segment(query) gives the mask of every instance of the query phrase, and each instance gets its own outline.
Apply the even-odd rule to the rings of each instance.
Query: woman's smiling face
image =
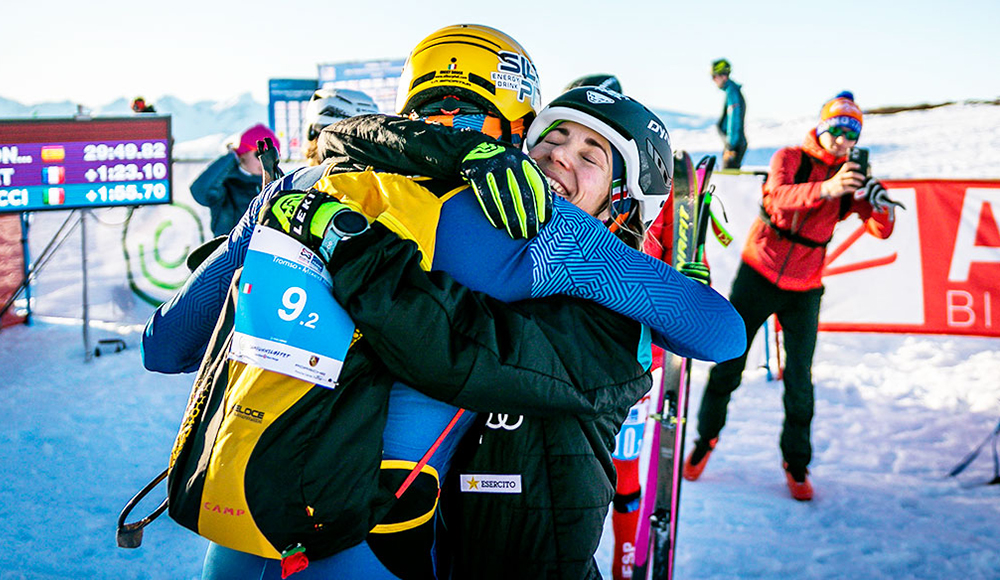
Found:
[[[605,138],[595,131],[575,122],[563,121],[546,133],[529,152],[548,179],[552,191],[593,216],[605,220],[609,215],[608,203],[612,177],[612,160],[611,145]]]

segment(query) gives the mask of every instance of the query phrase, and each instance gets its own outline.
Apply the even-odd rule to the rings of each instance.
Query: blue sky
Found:
[[[41,4],[14,0],[3,7],[4,47],[0,62],[0,96],[28,103],[68,99],[94,108],[120,97],[174,95],[186,101],[226,99],[248,91],[265,103],[268,78],[315,78],[317,63],[404,57],[421,38],[444,25],[469,21],[494,26],[518,39],[534,59],[541,77],[543,103],[552,98],[573,78],[596,71],[617,73],[627,93],[652,107],[715,116],[722,107],[722,96],[708,78],[709,62],[723,55],[733,61],[733,79],[743,85],[751,118],[777,118],[817,112],[822,102],[844,89],[853,90],[862,107],[1000,97],[1000,36],[994,30],[1000,20],[1000,3],[995,0],[806,2],[778,1],[649,2],[566,0],[528,2],[383,1],[365,2],[244,0],[237,4],[202,1],[81,3],[76,0],[49,0]]]

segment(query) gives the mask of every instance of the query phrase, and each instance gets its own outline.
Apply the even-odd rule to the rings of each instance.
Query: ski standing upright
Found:
[[[662,369],[662,379],[650,394],[651,409],[646,421],[643,439],[650,452],[646,476],[642,489],[639,525],[637,533],[634,578],[671,579],[673,575],[684,439],[690,381],[690,361],[665,351]],[[672,198],[673,208],[673,236],[672,265],[679,267],[682,263],[704,260],[704,244],[709,222],[709,208],[712,194],[708,186],[715,160],[714,155],[703,158],[695,169],[687,152],[675,152]]]

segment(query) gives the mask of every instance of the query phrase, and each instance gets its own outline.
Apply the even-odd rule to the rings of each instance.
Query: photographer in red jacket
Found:
[[[757,329],[775,312],[785,334],[786,364],[783,378],[785,418],[780,442],[788,486],[794,499],[807,502],[814,494],[807,476],[811,455],[810,427],[814,409],[814,389],[811,377],[811,366],[816,344],[821,297],[823,293],[822,274],[827,248],[837,224],[852,213],[864,220],[868,233],[883,239],[892,234],[894,205],[901,205],[889,199],[881,183],[867,176],[867,170],[847,158],[860,136],[863,117],[850,92],[843,92],[822,106],[819,125],[808,133],[802,146],[779,149],[771,159],[769,176],[763,187],[762,212],[751,228],[729,299],[746,322],[748,350]],[[725,424],[728,404],[732,393],[739,385],[748,354],[713,366],[698,414],[698,438],[683,467],[684,478],[694,481],[700,476]]]

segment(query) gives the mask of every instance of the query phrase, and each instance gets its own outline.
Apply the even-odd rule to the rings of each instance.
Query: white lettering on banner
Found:
[[[949,327],[964,328],[975,326],[977,320],[975,304],[975,298],[972,293],[962,290],[948,290],[946,293],[947,323]],[[987,328],[992,327],[992,305],[990,292],[983,292],[983,325]]]
[[[960,221],[949,271],[948,280],[952,282],[966,282],[969,278],[972,262],[985,263],[1000,263],[1000,247],[977,246],[975,242],[979,225],[983,219],[986,206],[992,202],[1000,202],[997,196],[997,189],[973,188],[968,188],[965,194],[960,216]],[[1000,230],[1000,223],[997,224],[998,212],[992,212],[994,224]],[[1000,203],[996,204],[1000,211]]]
[[[973,302],[973,298],[970,292],[959,290],[948,290],[946,294],[947,298],[947,322],[949,326],[958,327],[967,327],[972,326],[975,322],[975,312],[972,307]],[[961,298],[962,304],[956,301]]]
[[[14,174],[14,168],[0,168],[0,185],[7,186],[11,186],[11,178]]]

